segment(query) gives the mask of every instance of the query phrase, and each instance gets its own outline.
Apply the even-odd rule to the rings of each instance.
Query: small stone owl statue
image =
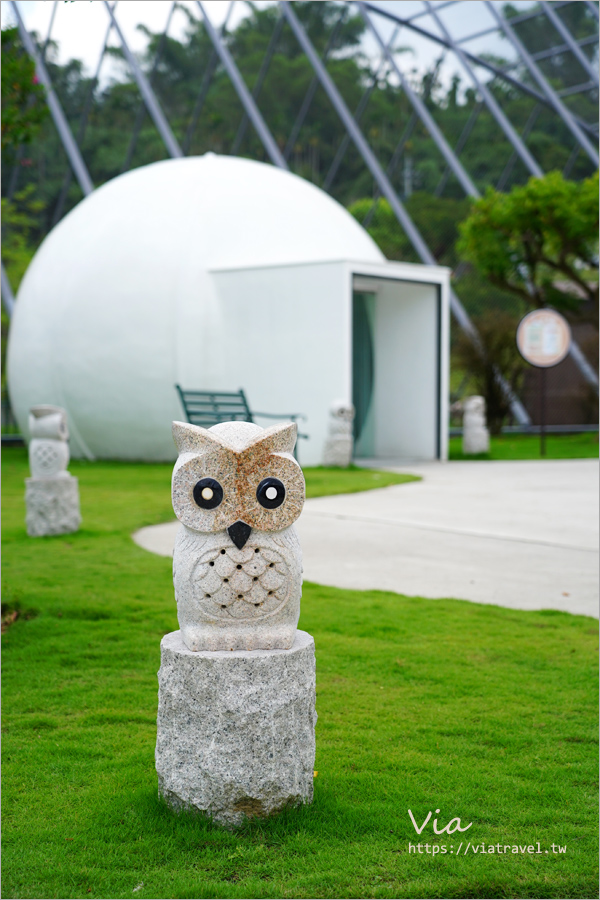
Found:
[[[173,422],[173,436],[179,452],[172,478],[173,509],[181,524],[175,543],[173,566],[178,619],[184,644],[191,651],[290,649],[294,642],[300,610],[302,565],[299,542],[293,524],[301,513],[306,492],[302,470],[292,454],[298,429],[294,423],[277,424],[267,430],[248,422],[226,422],[207,429],[186,423]]]
[[[31,438],[29,446],[29,461],[32,478],[69,478],[69,474],[66,470],[70,456],[69,452],[67,418],[65,410],[59,407],[50,405],[38,405],[31,408],[29,414],[29,427]]]
[[[333,403],[330,409],[327,438],[324,446],[323,459],[323,466],[333,466],[346,467],[351,464],[353,452],[353,438],[352,427],[355,414],[354,406],[346,401],[338,400]]]
[[[465,455],[484,453],[488,453],[490,446],[490,438],[486,423],[486,404],[483,396],[475,395],[466,398],[463,405],[464,412],[463,417],[463,431],[462,450]]]

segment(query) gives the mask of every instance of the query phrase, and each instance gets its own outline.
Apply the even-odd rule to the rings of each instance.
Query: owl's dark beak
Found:
[[[250,535],[252,528],[245,523],[239,520],[227,528],[227,531],[231,539],[237,548],[241,550],[246,543]]]

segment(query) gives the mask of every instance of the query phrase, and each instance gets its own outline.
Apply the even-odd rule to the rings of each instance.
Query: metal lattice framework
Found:
[[[212,45],[184,140],[179,144],[152,86],[153,75],[159,65],[176,4],[170,4],[166,25],[150,74],[145,74],[130,47],[117,16],[117,4],[102,0],[107,13],[107,29],[92,84],[75,136],[72,132],[55,91],[44,60],[57,5],[53,9],[45,45],[41,50],[26,28],[18,2],[10,1],[24,46],[35,62],[38,80],[45,86],[48,106],[68,160],[68,167],[52,224],[60,220],[73,176],[85,197],[95,189],[80,150],[93,97],[112,31],[115,35],[142,98],[133,125],[131,141],[121,171],[130,169],[144,114],[148,113],[170,158],[187,155],[216,71],[226,71],[244,111],[230,153],[236,154],[251,124],[271,164],[288,170],[291,153],[319,88],[325,92],[345,132],[321,187],[330,191],[344,155],[352,143],[373,180],[375,195],[385,197],[422,263],[438,264],[433,252],[410,216],[391,180],[407,142],[418,123],[424,128],[444,160],[445,171],[434,193],[439,197],[450,177],[454,177],[467,197],[481,196],[462,159],[464,150],[480,114],[485,110],[492,116],[507,144],[509,155],[496,187],[502,191],[518,161],[530,175],[540,176],[544,172],[527,140],[542,110],[551,110],[571,135],[572,149],[564,174],[568,176],[581,153],[598,167],[598,122],[585,121],[573,110],[572,97],[598,98],[598,73],[595,61],[598,39],[597,32],[576,38],[569,30],[562,14],[574,2],[583,2],[598,21],[598,4],[589,0],[543,0],[521,13],[507,18],[498,2],[479,0],[489,13],[489,27],[455,38],[444,11],[473,6],[472,0],[423,1],[412,15],[398,15],[399,4],[382,4],[352,0],[339,3],[339,18],[320,57],[289,0],[278,0],[279,14],[252,90],[247,85],[226,43],[227,25],[235,5],[244,0],[231,0],[225,22],[216,29],[203,2],[188,3],[188,13],[194,8]],[[457,61],[476,93],[477,102],[455,145],[451,146],[426,103],[413,86],[394,49],[396,37],[400,30],[431,42]],[[284,27],[290,28],[313,70],[313,76],[283,150],[276,141],[259,107],[260,92]],[[326,66],[339,29],[351,10],[359,13],[382,58],[356,109],[352,113]],[[361,128],[361,119],[383,68],[394,75],[412,110],[392,156],[384,167]],[[490,88],[490,79],[499,79],[532,103],[529,119],[520,133],[509,119]],[[543,74],[542,61],[569,53],[580,67],[582,82],[559,89]],[[519,25],[536,19],[551,24],[556,43],[533,55],[519,35]],[[516,59],[506,66],[468,49],[477,39],[501,35]],[[480,346],[478,335],[460,299],[453,290],[450,307],[460,327]],[[598,376],[574,341],[570,352],[583,377],[598,390]],[[513,416],[522,426],[530,423],[527,411],[504,383],[504,390],[510,395]],[[2,294],[8,313],[15,303],[3,266],[2,271]],[[9,196],[15,189],[19,170],[16,166],[9,184]],[[375,203],[363,224],[368,225]]]

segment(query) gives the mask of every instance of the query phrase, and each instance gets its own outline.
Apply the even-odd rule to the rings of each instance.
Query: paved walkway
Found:
[[[309,499],[297,524],[304,556],[304,576],[307,580],[343,588],[379,589],[434,598],[449,597],[521,609],[554,609],[598,617],[598,460],[559,460],[555,461],[463,462],[388,465],[401,471],[422,475],[424,481],[355,494]],[[139,530],[133,540],[152,552],[170,556],[179,522]]]

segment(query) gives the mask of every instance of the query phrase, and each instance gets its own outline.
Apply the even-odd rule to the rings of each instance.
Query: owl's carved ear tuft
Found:
[[[274,425],[264,431],[253,440],[249,446],[254,446],[259,445],[270,454],[275,453],[293,453],[297,437],[297,424],[288,422]]]
[[[215,443],[219,446],[224,446],[223,442],[215,435],[211,433],[205,428],[187,423],[176,421],[172,422],[172,432],[175,443],[180,454],[187,452],[193,452],[197,453],[214,449]]]

